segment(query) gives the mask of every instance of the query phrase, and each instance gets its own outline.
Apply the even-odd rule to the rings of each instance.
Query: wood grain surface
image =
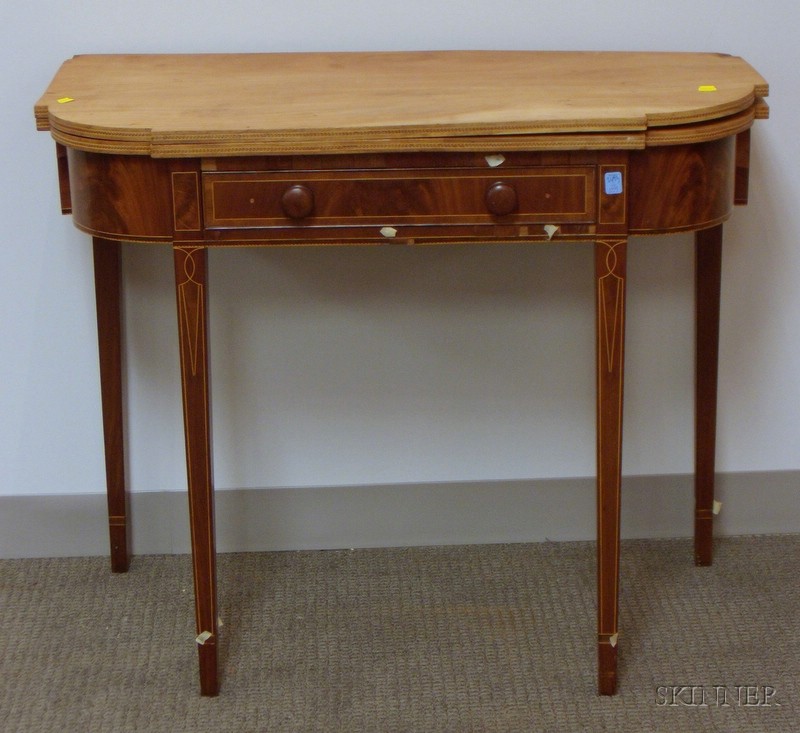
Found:
[[[50,130],[57,141],[71,147],[96,152],[152,155],[156,157],[395,150],[459,150],[500,144],[504,150],[642,148],[649,144],[678,144],[738,133],[767,111],[761,99],[769,92],[766,81],[741,58],[719,54],[606,52],[443,51],[201,55],[82,55],[65,62],[34,109],[39,129]],[[672,127],[668,135],[647,140],[647,132]],[[722,120],[724,130],[706,129],[709,122]]]

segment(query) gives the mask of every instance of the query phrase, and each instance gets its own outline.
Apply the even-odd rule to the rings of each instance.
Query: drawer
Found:
[[[264,229],[354,227],[372,228],[377,238],[382,227],[437,227],[458,225],[595,223],[596,219],[595,166],[527,167],[507,170],[467,169],[434,170],[426,169],[245,172],[207,172],[203,174],[205,229]]]

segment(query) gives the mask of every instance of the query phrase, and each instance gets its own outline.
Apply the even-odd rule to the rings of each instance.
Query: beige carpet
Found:
[[[636,731],[781,731],[800,731],[800,536],[734,538],[717,541],[714,567],[694,568],[689,540],[638,541],[622,543],[620,685],[616,698],[595,695],[595,562],[592,542],[222,555],[219,562],[220,603],[223,620],[220,697],[198,697],[190,565],[188,557],[136,557],[128,574],[112,576],[102,558],[0,561],[0,728],[3,732],[198,731],[213,733],[264,731],[412,733]]]

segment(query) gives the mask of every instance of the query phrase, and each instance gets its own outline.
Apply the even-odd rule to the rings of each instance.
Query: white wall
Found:
[[[724,266],[718,466],[725,473],[800,468],[800,349],[796,326],[800,315],[800,180],[798,4],[792,0],[705,2],[694,0],[591,2],[584,0],[494,0],[317,1],[231,0],[216,2],[32,0],[5,4],[0,12],[3,258],[0,267],[0,495],[102,492],[104,486],[89,240],[59,214],[52,140],[35,131],[32,108],[62,60],[76,53],[468,48],[687,50],[722,51],[746,57],[771,83],[772,120],[758,123],[754,132],[750,206],[737,210],[727,232]],[[594,473],[592,263],[588,245],[550,247],[299,250],[245,250],[212,254],[212,333],[217,487],[288,486],[584,476]],[[691,239],[680,237],[633,240],[630,250],[629,328],[624,468],[627,473],[677,473],[691,471],[692,367]],[[179,490],[185,487],[170,256],[167,248],[125,248],[132,490]]]

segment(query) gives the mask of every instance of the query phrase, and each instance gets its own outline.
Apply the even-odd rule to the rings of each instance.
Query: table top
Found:
[[[720,54],[632,52],[442,51],[434,52],[374,52],[168,55],[79,55],[65,62],[34,109],[39,130],[50,130],[58,142],[87,151],[151,155],[156,157],[398,150],[458,150],[494,144],[506,149],[557,149],[642,148],[648,145],[699,141],[735,132],[767,114],[762,98],[769,93],[767,82],[741,58]]]

